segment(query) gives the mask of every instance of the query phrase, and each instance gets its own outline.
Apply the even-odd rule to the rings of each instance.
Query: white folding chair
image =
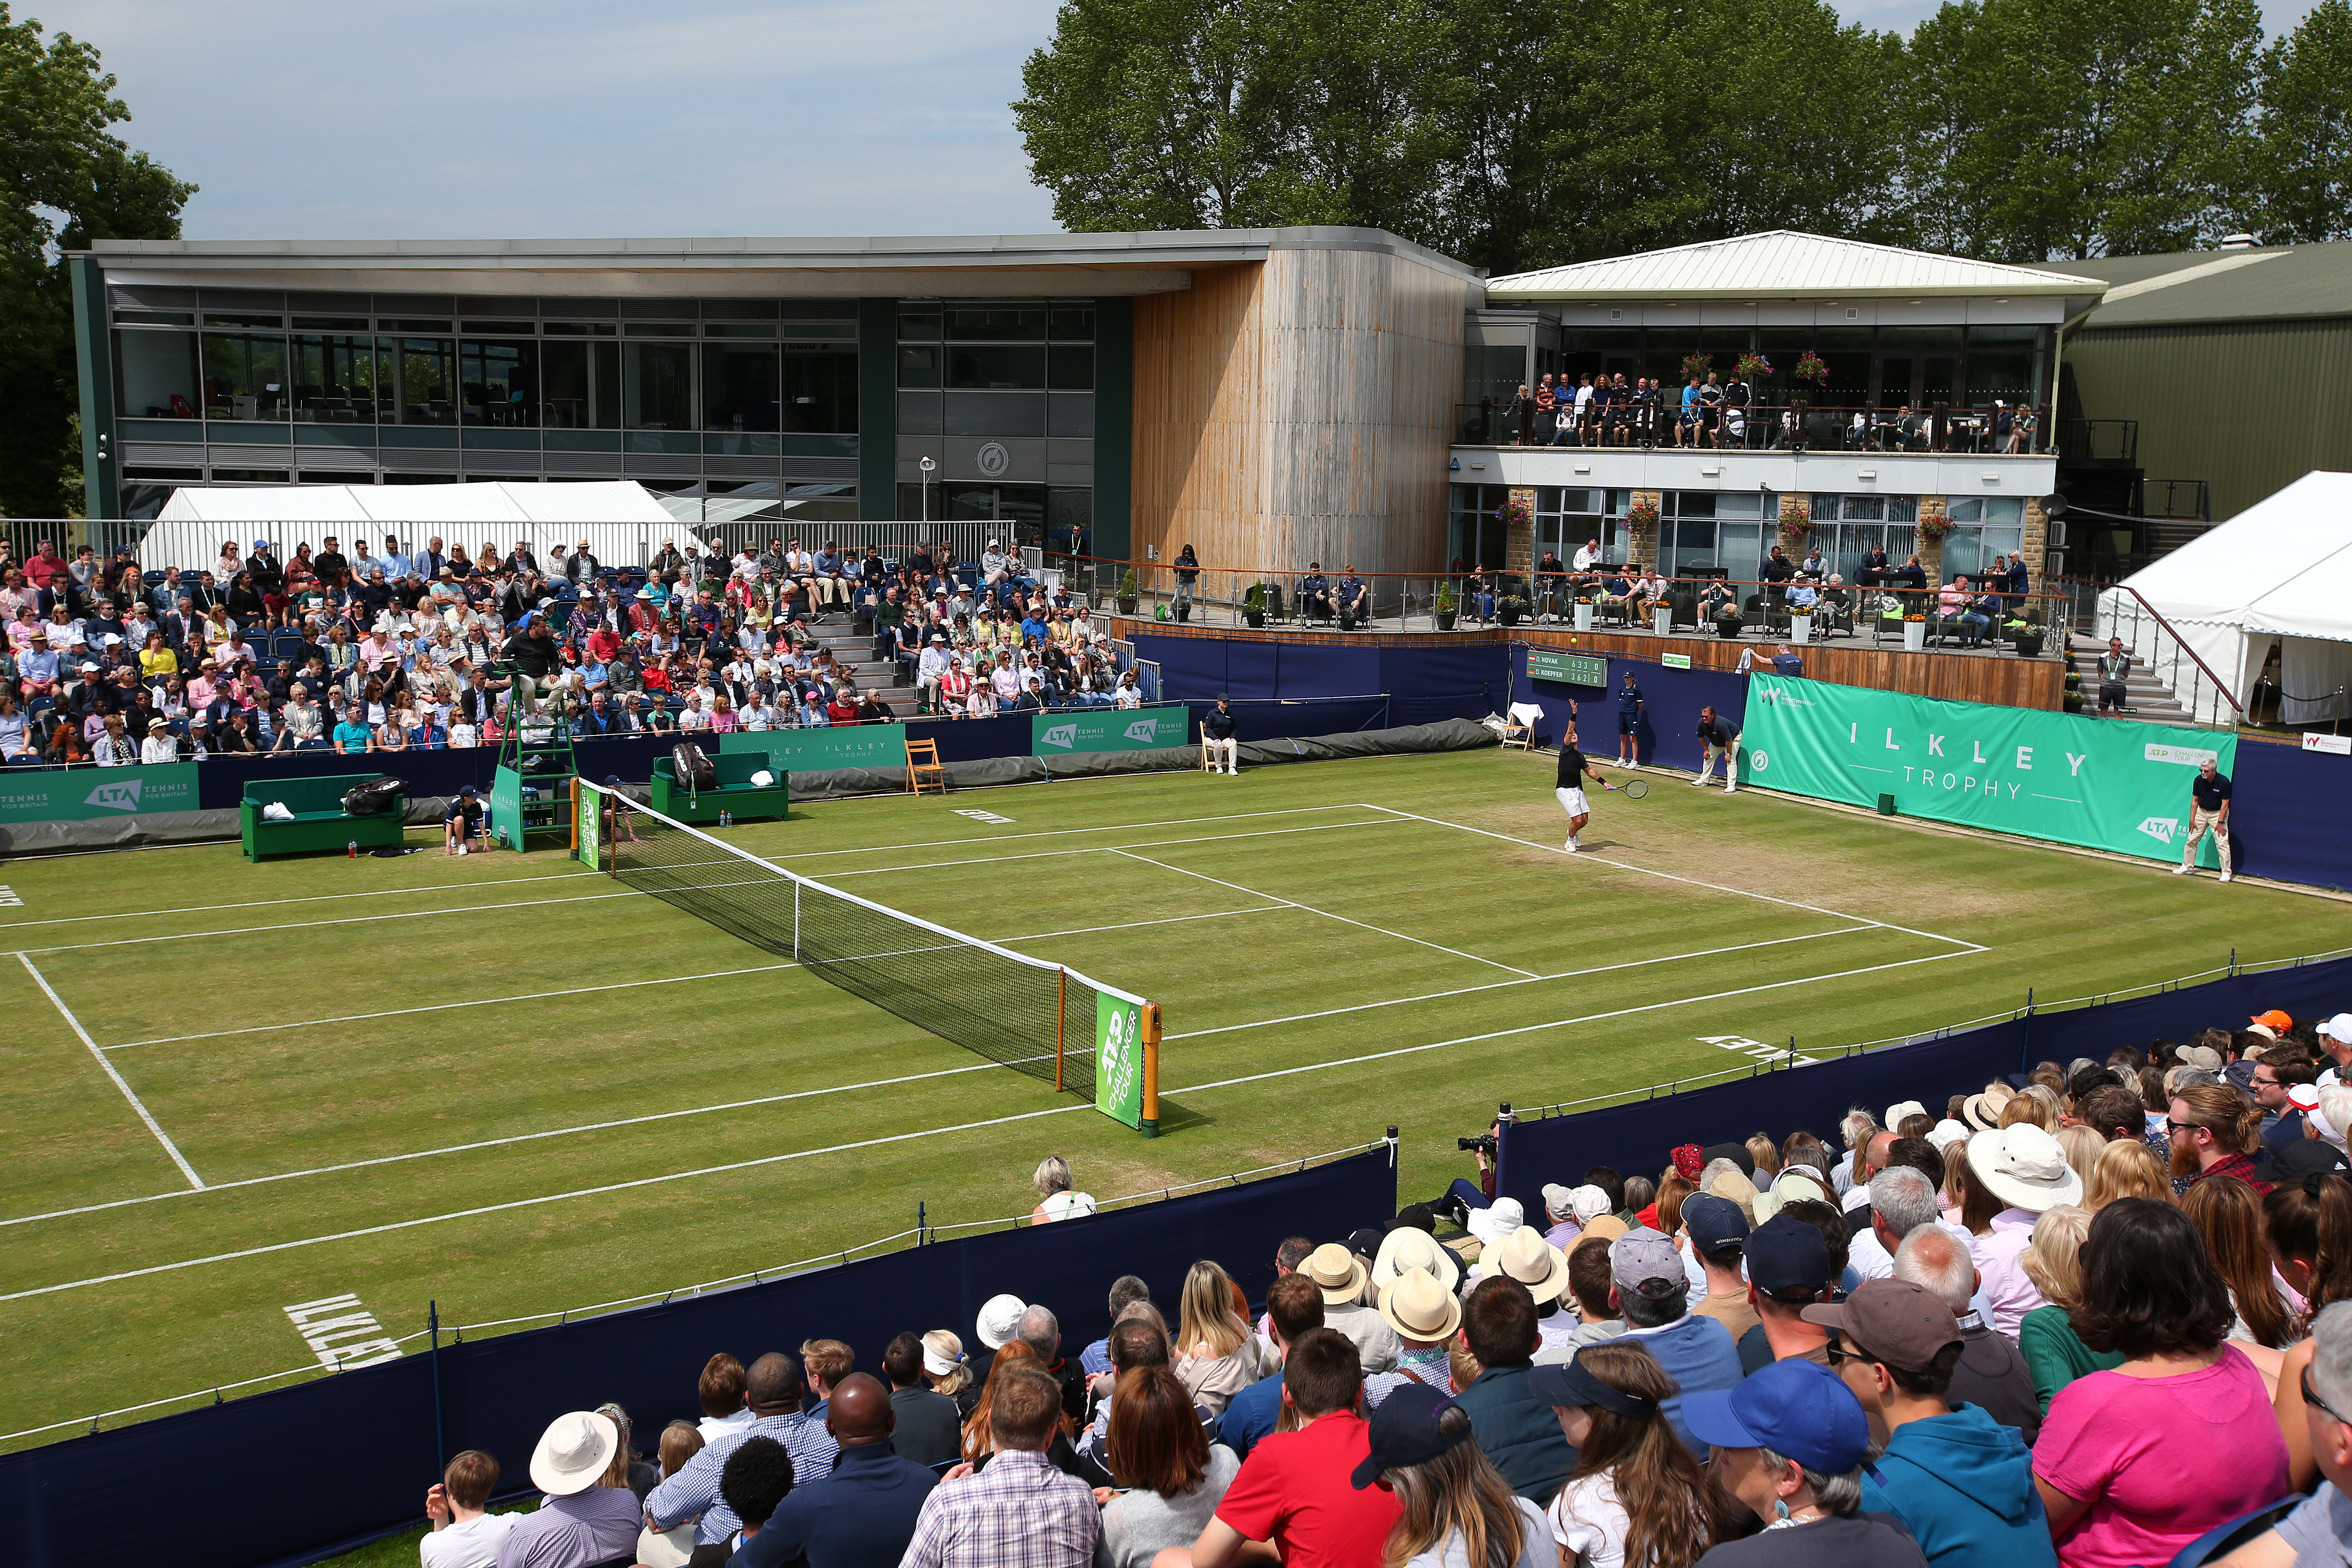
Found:
[[[1543,710],[1538,703],[1512,703],[1503,731],[1502,745],[1515,745],[1525,751],[1530,747],[1534,726],[1543,719]]]

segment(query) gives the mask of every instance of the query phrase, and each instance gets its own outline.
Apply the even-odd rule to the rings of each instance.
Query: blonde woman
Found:
[[[2001,1109],[1997,1126],[2001,1130],[2021,1123],[2029,1123],[2047,1132],[2055,1133],[2059,1125],[2057,1097],[2044,1085],[2033,1084],[2015,1096]]]
[[[943,1329],[927,1331],[922,1337],[924,1355],[924,1379],[930,1390],[955,1400],[961,1415],[968,1416],[976,1401],[971,1368],[959,1334]]]
[[[2020,1352],[2028,1365],[2044,1416],[2056,1392],[2088,1373],[2119,1366],[2125,1358],[2120,1352],[2095,1352],[2077,1336],[2070,1314],[2082,1304],[2082,1286],[2079,1254],[2089,1228],[2090,1215],[2079,1206],[2063,1204],[2041,1215],[2022,1259],[2023,1271],[2047,1302],[2021,1318],[2018,1336]]]
[[[1038,1164],[1032,1182],[1041,1199],[1032,1211],[1033,1224],[1043,1224],[1088,1216],[1096,1213],[1096,1200],[1088,1194],[1073,1190],[1073,1178],[1067,1160],[1060,1156],[1048,1156]]]
[[[1181,1293],[1179,1329],[1171,1366],[1198,1405],[1213,1415],[1221,1415],[1233,1396],[1259,1377],[1259,1342],[1250,1326],[1234,1309],[1235,1288],[1224,1270],[1213,1261],[1201,1260],[1189,1270]]]
[[[2085,1208],[2092,1215],[2109,1204],[2122,1198],[2137,1197],[2169,1203],[2176,1200],[2162,1160],[2144,1143],[2133,1139],[2108,1142],[2098,1154],[2086,1184]]]
[[[2057,1128],[2056,1136],[2069,1164],[2081,1178],[2087,1191],[2098,1157],[2107,1145],[2105,1137],[2095,1129],[2081,1124]]]
[[[696,1521],[688,1520],[667,1532],[656,1532],[648,1526],[639,1533],[635,1560],[641,1568],[686,1568],[695,1548]],[[661,1435],[658,1447],[659,1470],[663,1481],[676,1475],[705,1446],[706,1440],[694,1423],[678,1419],[670,1423]]]

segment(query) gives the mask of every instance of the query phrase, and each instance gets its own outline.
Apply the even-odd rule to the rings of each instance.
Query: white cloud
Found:
[[[724,0],[657,7],[614,3],[466,5],[442,0],[362,7],[226,0],[198,9],[148,0],[55,0],[35,15],[100,47],[135,118],[121,134],[203,188],[184,216],[190,238],[651,236],[1032,232],[1053,228],[1049,197],[1030,183],[1010,110],[1024,58],[1050,33],[1053,0],[955,5],[934,0]]]

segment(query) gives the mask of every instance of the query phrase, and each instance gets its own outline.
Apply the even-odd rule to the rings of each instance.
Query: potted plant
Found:
[[[1802,353],[1790,373],[1793,380],[1813,383],[1817,390],[1829,378],[1830,369],[1814,351],[1807,350]]]
[[[1580,632],[1591,631],[1594,627],[1595,602],[1590,593],[1579,594],[1575,601],[1574,611],[1574,626]]]
[[[1531,526],[1533,516],[1531,503],[1515,494],[1496,509],[1496,516],[1505,526],[1507,531]]]
[[[1904,616],[1904,637],[1906,651],[1924,651],[1927,625],[1927,618],[1923,613],[1912,612]]]
[[[1139,597],[1139,584],[1133,567],[1129,566],[1125,572],[1115,592],[1115,602],[1118,614],[1130,616],[1135,616]]]
[[[1703,381],[1713,373],[1713,354],[1699,353],[1693,353],[1684,356],[1681,362],[1681,371],[1685,381],[1696,379]]]
[[[1775,374],[1773,366],[1768,357],[1760,353],[1749,352],[1740,354],[1737,363],[1738,378],[1753,385],[1769,381]]]
[[[1441,581],[1437,586],[1433,600],[1433,606],[1437,630],[1449,632],[1455,625],[1457,611],[1454,590],[1450,582]]]
[[[1252,585],[1245,595],[1244,616],[1245,623],[1253,628],[1263,628],[1265,622],[1265,584],[1260,583]]]
[[[1783,548],[1793,552],[1801,550],[1806,544],[1810,531],[1810,513],[1808,506],[1801,500],[1788,499],[1783,501],[1779,515],[1779,532]]]
[[[1915,525],[1916,534],[1922,544],[1943,542],[1954,531],[1955,526],[1948,515],[1938,512],[1920,517]]]
[[[1654,501],[1643,500],[1631,504],[1623,516],[1630,533],[1656,529],[1661,514],[1658,507]]]
[[[1514,626],[1531,612],[1531,603],[1526,596],[1514,594],[1501,595],[1497,603],[1496,611],[1498,622],[1507,626]]]
[[[2005,623],[2013,651],[2020,657],[2032,658],[2041,656],[2046,638],[2046,627],[2037,622],[2016,618]]]
[[[1726,640],[1736,640],[1741,634],[1744,625],[1742,617],[1727,607],[1727,612],[1717,618],[1715,624],[1718,638]]]

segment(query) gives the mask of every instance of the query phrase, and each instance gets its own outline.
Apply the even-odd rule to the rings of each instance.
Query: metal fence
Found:
[[[1561,411],[1527,403],[1485,401],[1456,405],[1456,441],[1459,445],[1659,447],[1680,446],[1715,450],[1931,452],[1989,455],[2040,455],[2053,450],[2042,410],[2032,405],[1900,408],[1817,405],[1801,398],[1719,408],[1695,424],[1683,419],[1678,389],[1668,388],[1665,401],[1610,405],[1561,423]]]

